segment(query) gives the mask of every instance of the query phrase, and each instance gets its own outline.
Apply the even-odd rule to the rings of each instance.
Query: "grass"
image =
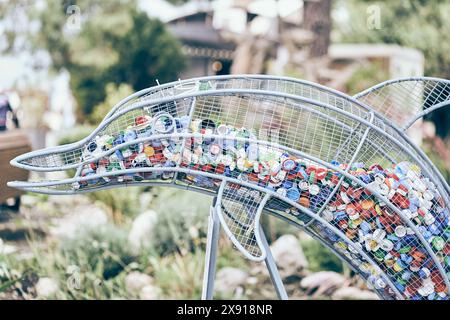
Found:
[[[48,277],[58,282],[59,290],[49,298],[64,299],[128,299],[137,297],[125,289],[125,277],[132,271],[143,272],[153,277],[155,286],[161,289],[161,299],[199,299],[201,296],[206,237],[207,220],[211,199],[202,195],[170,189],[152,188],[148,207],[160,213],[155,226],[151,245],[133,254],[127,241],[131,219],[126,219],[120,223],[113,220],[99,228],[91,229],[83,227],[70,237],[52,238],[42,239],[32,234],[27,243],[31,249],[31,254],[24,257],[18,255],[0,256],[0,286],[0,297],[13,291],[26,299],[37,298],[33,288],[39,278]],[[301,241],[312,271],[331,270],[339,272],[343,270],[341,262],[314,240]],[[219,245],[217,268],[234,267],[249,272],[252,266],[230,243],[222,234]],[[276,238],[283,234],[299,232],[274,218],[264,216],[263,223],[269,238]],[[128,205],[121,203],[125,198],[118,196],[114,198],[120,211]],[[46,197],[40,203],[56,211],[58,207],[53,207]],[[240,298],[247,299],[254,295],[250,289]],[[215,298],[226,299],[232,296],[216,294]],[[136,200],[140,197],[142,190],[136,189]]]

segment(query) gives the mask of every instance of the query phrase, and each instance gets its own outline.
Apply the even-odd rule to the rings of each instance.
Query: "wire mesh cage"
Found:
[[[163,185],[202,192],[215,197],[214,214],[235,246],[250,260],[264,261],[273,272],[274,265],[259,219],[262,213],[271,214],[306,231],[330,249],[366,280],[383,299],[448,299],[450,270],[449,187],[437,169],[418,147],[411,142],[404,130],[424,115],[450,103],[450,84],[446,80],[426,78],[395,80],[378,85],[353,97],[310,82],[280,77],[244,75],[201,78],[175,82],[147,89],[130,96],[114,106],[99,126],[86,138],[76,143],[28,153],[13,160],[12,165],[33,171],[47,172],[56,171],[66,172],[68,179],[8,183],[14,187],[35,192],[55,194],[76,194],[110,188],[138,185]],[[286,297],[275,271],[273,279],[281,298]]]

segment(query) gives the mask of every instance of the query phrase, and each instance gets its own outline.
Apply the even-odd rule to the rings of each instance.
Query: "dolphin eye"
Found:
[[[97,144],[95,142],[91,142],[91,144],[90,142],[87,148],[89,152],[94,152],[97,148]]]

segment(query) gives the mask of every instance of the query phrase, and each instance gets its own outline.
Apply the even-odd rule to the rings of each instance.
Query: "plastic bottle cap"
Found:
[[[328,210],[324,210],[322,213],[322,216],[326,221],[331,222],[333,219],[334,218],[333,213]]]
[[[400,238],[405,236],[407,232],[406,228],[404,226],[400,225],[396,227],[394,232],[397,237],[401,237]]]
[[[363,200],[361,203],[361,205],[364,210],[368,210],[372,208],[374,206],[374,202],[371,200]]]
[[[210,148],[210,150],[211,154],[216,155],[218,155],[221,151],[221,147],[217,144],[212,144]]]
[[[340,194],[342,201],[346,204],[350,203],[351,201],[350,199],[345,192],[341,192]]]
[[[97,149],[97,145],[95,141],[94,143],[93,141],[89,143],[87,147],[87,150],[92,153],[93,152]]]
[[[287,189],[283,188],[278,188],[280,189],[277,189],[276,193],[284,197],[285,196],[287,195]]]
[[[295,169],[296,165],[296,162],[294,160],[290,159],[287,159],[283,161],[282,166],[283,170],[287,171],[291,171]]]
[[[292,188],[288,190],[286,196],[291,200],[295,202],[298,201],[299,197],[300,197],[300,193],[297,188]]]
[[[305,191],[309,189],[309,183],[305,181],[301,181],[301,183],[300,181],[298,185],[300,189],[300,190]]]
[[[305,197],[301,197],[299,201],[300,205],[301,205],[306,208],[309,208],[310,207],[310,203],[309,199]]]
[[[239,158],[236,163],[237,167],[240,171],[246,171],[246,169],[245,162],[246,162],[245,158]]]
[[[389,240],[388,239],[384,239],[381,243],[381,248],[386,251],[388,252],[392,250],[394,248],[394,244]]]
[[[320,187],[318,185],[312,184],[314,185],[310,185],[309,189],[309,193],[314,196],[315,195],[319,194],[320,190]]]
[[[446,244],[444,239],[442,237],[438,236],[437,236],[433,238],[432,243],[432,244],[435,249],[435,250],[440,251],[444,249],[445,245]]]

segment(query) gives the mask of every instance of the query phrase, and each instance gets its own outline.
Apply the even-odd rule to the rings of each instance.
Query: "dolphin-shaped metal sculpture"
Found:
[[[220,224],[235,246],[250,260],[266,262],[280,298],[287,298],[259,221],[262,213],[269,213],[304,230],[329,248],[372,286],[382,299],[449,299],[450,251],[449,201],[450,188],[433,164],[405,133],[410,126],[426,114],[450,104],[450,82],[442,79],[428,78],[399,79],[380,84],[353,97],[318,84],[292,78],[256,75],[238,75],[197,78],[160,85],[140,91],[118,103],[90,135],[76,143],[30,152],[10,161],[13,166],[37,172],[66,171],[67,178],[50,181],[10,182],[9,186],[35,192],[54,194],[76,194],[104,189],[137,185],[162,185],[197,191],[215,197],[210,217],[203,298],[212,298],[218,228]]]

